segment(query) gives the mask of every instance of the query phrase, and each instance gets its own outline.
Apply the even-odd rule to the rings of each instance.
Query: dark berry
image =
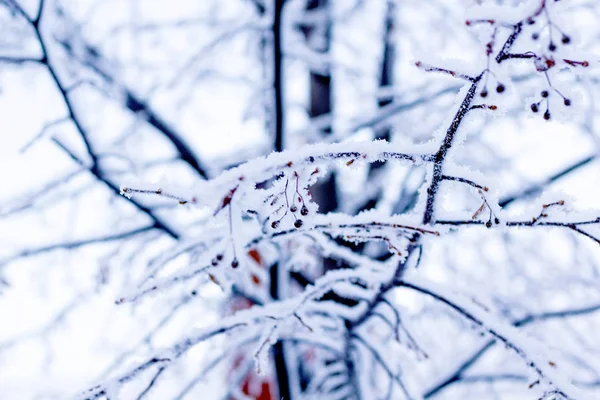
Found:
[[[564,35],[561,40],[563,44],[569,44],[571,40],[569,36],[565,35]]]
[[[232,268],[234,268],[234,269],[238,267],[239,265],[239,263],[237,259],[234,259],[231,264]]]
[[[492,223],[491,221],[487,221],[485,225],[487,228],[491,228],[492,227]]]
[[[530,105],[532,112],[537,113],[539,110],[538,104],[534,103]]]
[[[533,33],[531,37],[532,37],[533,40],[538,40],[539,38],[539,34],[537,33]]]
[[[549,50],[553,52],[556,51],[557,47],[554,43],[555,42],[550,42],[549,46],[548,47]]]
[[[304,204],[301,209],[301,214],[304,216],[308,215],[309,211],[307,207]]]
[[[500,220],[496,217],[495,216],[494,222],[497,226],[500,222]]]
[[[279,225],[279,221],[274,221],[271,223],[271,227],[274,229],[276,229]]]
[[[217,266],[218,265],[218,261],[215,259],[214,258],[211,262],[212,267],[213,266]]]
[[[303,224],[303,221],[299,219],[294,222],[294,226],[297,228],[301,228]]]
[[[546,110],[546,112],[545,112],[543,117],[544,117],[545,120],[550,120],[551,116],[550,112],[548,111],[550,110]]]
[[[567,106],[571,106],[571,104],[572,104],[570,99],[566,98],[564,100],[564,105]]]
[[[484,88],[480,94],[481,97],[483,98],[487,97],[488,93],[489,92],[485,89]]]
[[[308,162],[312,163],[312,162],[316,161],[315,160],[313,156],[309,156],[308,158]]]
[[[547,98],[549,96],[549,92],[545,90],[541,92],[541,96],[544,98]]]
[[[296,210],[298,210],[296,205],[292,205],[290,208],[290,211],[294,213],[298,211]]]
[[[528,24],[531,25],[535,24],[535,20],[532,18],[528,18],[527,21]]]
[[[496,88],[497,93],[503,93],[505,91],[505,87],[504,85],[500,83]]]
[[[197,295],[197,291],[196,290],[192,290],[191,293],[192,296],[196,296]]]
[[[216,257],[217,260],[220,261],[222,260],[224,256],[222,254],[218,254]]]

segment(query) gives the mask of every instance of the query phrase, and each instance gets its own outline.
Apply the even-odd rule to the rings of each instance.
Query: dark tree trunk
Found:
[[[283,151],[285,144],[285,135],[284,130],[285,126],[284,103],[284,89],[282,39],[282,13],[285,0],[274,0],[273,43],[273,71],[274,111],[275,115],[274,128],[274,145],[275,151]],[[273,353],[275,372],[280,399],[292,400],[290,385],[289,372],[287,368],[285,349],[283,342],[277,342],[273,347]],[[271,267],[270,274],[270,293],[273,300],[277,300],[285,298],[285,293],[282,293],[281,280],[281,263],[277,263]]]
[[[283,84],[283,61],[281,37],[282,25],[282,13],[285,0],[274,0],[275,5],[273,27],[273,56],[274,92],[275,132],[275,151],[282,151],[284,148],[284,133]]]

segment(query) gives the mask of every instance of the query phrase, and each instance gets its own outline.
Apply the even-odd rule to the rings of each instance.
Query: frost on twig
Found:
[[[599,242],[600,217],[565,212],[565,201],[546,202],[530,216],[516,217],[503,208],[522,195],[500,201],[495,182],[454,167],[466,135],[462,132],[470,122],[503,109],[504,99],[517,89],[519,81],[508,76],[510,66],[520,62],[530,67],[531,81],[541,77],[542,87],[529,109],[550,122],[557,99],[566,108],[578,105],[555,77],[556,71],[588,69],[591,62],[564,49],[572,45],[572,37],[563,32],[553,13],[554,1],[541,0],[503,14],[494,8],[495,16],[486,9],[466,19],[466,26],[484,39],[479,49],[481,61],[471,70],[416,61],[419,72],[447,75],[465,82],[445,124],[428,144],[380,140],[314,144],[272,153],[238,165],[184,190],[164,183],[122,186],[120,194],[140,201],[138,208],[144,210],[144,202],[155,196],[176,204],[208,210],[205,219],[180,237],[177,244],[152,260],[133,287],[119,295],[117,304],[136,303],[151,295],[159,297],[193,280],[205,285],[217,284],[229,298],[242,298],[245,305],[199,334],[186,333],[184,339],[109,384],[92,389],[104,396],[109,389],[137,377],[140,368],[158,370],[148,387],[181,355],[197,344],[218,335],[239,335],[244,331],[245,360],[253,358],[257,374],[270,374],[272,362],[278,375],[292,364],[272,359],[272,347],[289,340],[312,357],[313,367],[304,379],[305,393],[326,398],[376,397],[384,381],[389,399],[397,392],[409,400],[424,397],[412,383],[405,353],[411,353],[411,361],[426,363],[435,357],[412,325],[410,312],[396,304],[410,300],[394,297],[397,288],[411,289],[449,307],[471,326],[509,348],[538,379],[532,389],[541,390],[543,396],[555,395],[574,399],[586,396],[560,372],[548,349],[485,308],[481,293],[468,296],[418,277],[430,264],[435,242],[485,226],[489,234],[524,229],[564,229]],[[340,202],[335,212],[322,211],[327,196],[335,196],[344,182],[339,171],[363,172],[366,194],[377,196],[373,204],[352,208],[362,202]],[[405,208],[381,207],[378,196],[407,189],[396,187],[399,181],[376,171],[385,165],[393,175],[396,167],[422,171],[424,177],[415,185]],[[283,150],[282,46],[280,25],[273,26],[276,111],[275,150]],[[305,36],[329,29],[325,11],[316,22],[301,18]],[[446,212],[444,203],[459,203],[456,187],[464,188],[471,198],[459,211]],[[271,8],[255,1],[261,13],[271,13],[278,22],[285,2],[276,0]],[[330,78],[333,68],[310,71],[324,79]],[[336,118],[320,115],[328,124],[323,132],[334,128]],[[385,177],[375,185],[369,185],[372,176]],[[325,183],[335,188],[322,196]],[[296,368],[303,369],[310,362],[298,361]],[[444,196],[440,195],[446,187],[453,188]],[[523,43],[527,34],[534,43]],[[442,260],[450,266],[455,260]],[[372,380],[366,379],[372,367]],[[370,197],[358,192],[361,199]]]

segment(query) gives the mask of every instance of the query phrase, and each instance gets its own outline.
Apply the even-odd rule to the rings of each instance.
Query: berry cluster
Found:
[[[297,172],[294,172],[295,181],[295,191],[293,195],[292,203],[291,206],[288,197],[287,190],[289,183],[289,178],[286,182],[284,189],[271,203],[272,206],[276,203],[280,195],[284,196],[286,204],[278,209],[276,213],[284,207],[285,207],[285,213],[279,218],[271,222],[271,228],[276,229],[280,226],[281,221],[287,216],[288,212],[290,212],[294,219],[294,226],[298,229],[302,227],[304,223],[303,220],[297,217],[298,210],[301,216],[306,216],[309,214],[309,210],[305,203],[304,199],[299,190],[299,177]]]
[[[498,82],[495,90],[498,94],[502,94],[506,89],[505,85],[499,82]],[[480,93],[480,95],[482,98],[486,98],[488,95],[489,94],[487,88],[487,78],[486,81],[484,85],[484,87]]]
[[[532,16],[514,26],[519,32],[524,24],[532,26],[541,21],[541,27],[530,35],[534,41],[540,40],[543,31],[547,30],[548,43],[547,48],[550,53],[538,54],[532,51],[521,53],[501,53],[502,59],[529,59],[533,61],[537,71],[545,75],[549,89],[541,91],[541,99],[530,105],[531,112],[539,113],[545,102],[545,110],[542,117],[546,120],[551,120],[549,100],[552,90],[562,98],[564,106],[568,107],[572,106],[572,101],[554,88],[548,74],[549,70],[557,65],[558,61],[563,61],[571,67],[587,67],[591,64],[587,61],[580,61],[568,59],[558,59],[552,53],[556,52],[560,44],[565,46],[571,44],[572,38],[553,22],[547,8],[547,1],[543,0]],[[466,20],[467,25],[488,24],[493,27],[493,32],[486,48],[486,52],[488,59],[488,66],[484,71],[485,77],[483,88],[479,93],[482,98],[486,98],[489,94],[487,86],[490,74],[497,81],[496,92],[501,95],[506,89],[505,85],[498,81],[497,77],[490,69],[490,62],[498,27],[498,21],[492,19]],[[449,71],[436,69],[440,71]],[[453,77],[456,74],[452,72]]]
[[[550,120],[551,116],[549,102],[549,98],[552,93],[548,90],[543,90],[540,94],[541,98],[538,102],[532,103],[530,106],[532,112],[537,114],[540,110],[541,103],[545,103],[546,109],[542,116],[546,120]],[[572,104],[571,100],[563,95],[556,89],[552,88],[554,92],[561,96],[563,100],[563,104],[567,107],[571,106]]]
[[[219,263],[219,262],[223,260],[223,256],[222,254],[218,254],[211,262],[212,267],[213,266],[217,266]]]
[[[219,254],[211,261],[211,265],[215,267],[222,261],[224,257],[223,254]],[[235,256],[231,263],[231,267],[233,268],[237,268],[239,266],[239,262]]]
[[[547,15],[547,24],[544,26],[548,28],[549,34],[549,41],[547,47],[549,51],[554,52],[557,50],[558,46],[554,40],[553,33],[553,28],[559,32],[561,36],[560,41],[563,45],[567,45],[571,43],[571,38],[561,30],[558,26],[553,23]],[[537,32],[533,32],[531,36],[532,40],[536,41],[540,39],[540,32],[535,31]],[[533,18],[529,18],[526,22],[530,25],[536,24],[536,20]]]

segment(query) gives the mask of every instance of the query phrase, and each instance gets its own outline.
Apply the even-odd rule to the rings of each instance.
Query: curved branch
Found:
[[[350,336],[358,341],[367,349],[368,349],[377,361],[384,369],[388,375],[400,388],[404,394],[407,400],[414,400],[416,397],[411,394],[406,385],[398,374],[394,373],[393,369],[387,363],[379,352],[358,334],[355,333]]]
[[[491,349],[497,340],[492,339],[476,350],[468,357],[467,356],[452,373],[448,374],[447,378],[442,380],[425,391],[424,398],[430,398],[454,383],[468,379],[463,374],[468,370],[489,350]],[[600,304],[596,304],[585,307],[566,309],[565,310],[545,312],[537,314],[531,314],[519,319],[513,321],[512,325],[516,327],[522,327],[537,322],[541,322],[558,318],[566,318],[584,315],[600,311]]]
[[[560,374],[552,369],[553,362],[542,355],[544,348],[537,343],[522,337],[522,333],[517,330],[515,326],[504,324],[486,311],[478,307],[467,298],[451,292],[440,286],[421,280],[416,282],[402,281],[401,286],[415,290],[445,304],[473,323],[485,330],[497,340],[503,343],[512,350],[543,380],[567,399],[582,399],[587,397]]]
[[[57,243],[32,249],[27,249],[22,251],[7,258],[0,260],[0,266],[1,266],[20,258],[30,257],[61,249],[74,249],[94,244],[112,242],[138,235],[150,231],[156,227],[152,225],[115,234],[67,242]]]
[[[540,183],[534,184],[520,192],[508,196],[500,200],[499,203],[500,207],[504,208],[515,201],[535,196],[539,194],[548,186],[558,180],[583,167],[584,167],[598,159],[599,155],[597,154],[593,154],[582,159],[572,164],[560,171],[550,176]]]

